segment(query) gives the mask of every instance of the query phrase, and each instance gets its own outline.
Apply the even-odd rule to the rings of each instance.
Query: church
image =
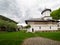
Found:
[[[51,9],[46,9],[42,11],[41,14],[43,17],[41,18],[34,18],[27,20],[25,20],[26,24],[30,25],[32,27],[28,29],[27,32],[31,32],[42,31],[50,31],[54,30],[52,31],[60,29],[59,28],[59,21],[52,19],[51,15],[50,17]]]

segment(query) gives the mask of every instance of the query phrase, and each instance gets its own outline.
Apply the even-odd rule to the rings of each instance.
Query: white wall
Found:
[[[52,17],[45,17],[44,20],[48,20],[48,19],[52,20]]]
[[[47,24],[43,25],[45,24],[41,24],[39,25],[31,25],[31,28],[27,30],[29,31],[27,32],[32,32],[32,28],[34,28],[34,31],[39,31],[48,30],[58,30],[57,24]],[[50,28],[51,25],[51,29]],[[40,27],[42,28],[39,28]]]

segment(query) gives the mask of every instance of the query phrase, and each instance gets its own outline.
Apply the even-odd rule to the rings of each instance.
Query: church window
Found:
[[[51,30],[51,25],[50,28]]]
[[[39,29],[41,29],[41,26],[39,26]]]
[[[59,23],[58,26],[59,28]]]

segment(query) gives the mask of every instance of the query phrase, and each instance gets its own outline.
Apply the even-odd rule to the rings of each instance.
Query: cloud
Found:
[[[26,19],[35,18],[41,18],[43,16],[40,14],[43,9],[46,8],[51,8],[52,10],[56,9],[60,7],[60,0],[0,0],[0,14],[12,19],[16,21],[21,23],[25,21]]]
[[[58,7],[60,6],[58,5],[59,3],[60,5],[59,0],[17,0],[17,4],[19,5],[21,6],[19,6],[22,12],[22,14],[23,16],[21,16],[27,18],[25,16],[29,16],[30,14],[30,17],[35,18],[41,18],[43,16],[40,14],[43,9],[46,8],[51,8],[53,10],[57,8]],[[30,10],[28,12],[30,13],[27,15],[26,10]]]
[[[19,8],[16,3],[16,0],[0,0],[0,15],[4,15],[5,16],[18,22],[20,21],[19,18],[21,17]]]

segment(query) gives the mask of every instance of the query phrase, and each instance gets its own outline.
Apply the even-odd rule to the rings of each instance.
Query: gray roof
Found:
[[[49,20],[45,20],[42,18],[31,18],[33,19],[25,20],[26,24],[28,22],[60,22],[56,20],[51,20],[47,19]]]

